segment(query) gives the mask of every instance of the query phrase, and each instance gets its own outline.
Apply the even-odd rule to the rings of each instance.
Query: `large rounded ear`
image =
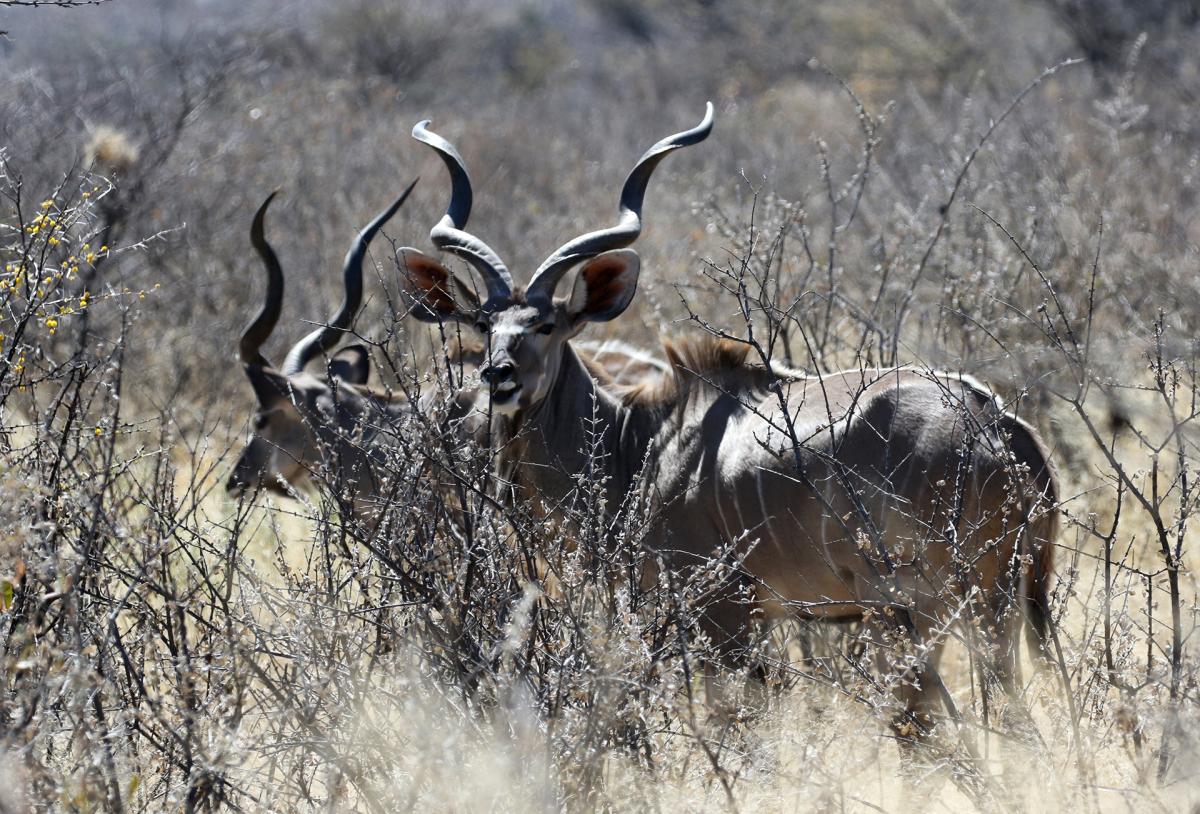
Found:
[[[603,253],[590,260],[578,271],[567,306],[568,312],[575,321],[608,321],[619,315],[627,308],[635,293],[640,269],[640,260],[636,252],[628,248]]]
[[[479,307],[478,298],[437,260],[414,248],[404,247],[399,251],[398,262],[401,289],[412,307],[411,314],[421,321],[436,323],[451,320],[474,322],[474,316]]]
[[[341,349],[329,360],[329,372],[332,377],[349,384],[358,385],[365,385],[369,379],[370,371],[370,359],[367,349],[362,345],[355,344]]]
[[[273,409],[283,401],[291,399],[289,395],[290,390],[287,378],[276,370],[252,364],[243,366],[250,381],[260,405],[265,410]]]

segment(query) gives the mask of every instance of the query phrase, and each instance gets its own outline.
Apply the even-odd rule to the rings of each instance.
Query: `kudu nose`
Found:
[[[484,381],[493,386],[512,379],[515,372],[515,364],[506,361],[490,365],[483,369],[480,374]]]

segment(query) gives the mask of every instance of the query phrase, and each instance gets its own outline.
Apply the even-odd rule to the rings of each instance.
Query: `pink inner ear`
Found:
[[[449,290],[449,273],[439,265],[423,258],[407,257],[406,262],[409,281],[419,292],[428,306],[433,309],[445,314],[453,313],[458,306]]]
[[[624,290],[621,280],[627,265],[618,258],[602,258],[591,262],[582,271],[585,277],[588,297],[587,311],[602,311],[613,307],[620,298]]]

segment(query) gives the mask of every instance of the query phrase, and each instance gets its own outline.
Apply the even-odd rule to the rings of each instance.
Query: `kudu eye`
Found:
[[[543,323],[536,328],[536,333],[543,335],[550,335],[555,329],[555,325],[552,323]]]
[[[254,418],[252,424],[254,431],[260,431],[266,428],[269,422],[269,417],[265,414],[257,414]]]

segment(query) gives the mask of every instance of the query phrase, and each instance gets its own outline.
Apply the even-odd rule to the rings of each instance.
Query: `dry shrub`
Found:
[[[1195,509],[1196,159],[1196,111],[1186,90],[1198,70],[1192,29],[1123,33],[1104,64],[1066,69],[1039,86],[984,140],[1021,85],[1079,36],[1043,12],[1017,15],[988,3],[905,3],[881,32],[878,9],[838,2],[798,16],[792,3],[600,4],[554,12],[477,5],[471,34],[440,9],[303,6],[294,18],[262,17],[263,6],[178,6],[169,23],[124,4],[12,24],[0,109],[9,143],[0,188],[0,334],[0,634],[5,807],[39,809],[656,809],[914,808],[1180,810],[1196,803]],[[426,177],[393,236],[418,246],[445,206],[442,169],[407,139],[411,123],[431,115],[468,158],[478,194],[472,222],[523,276],[553,244],[614,216],[619,177],[651,135],[692,120],[707,95],[718,101],[718,131],[703,150],[674,158],[651,187],[639,304],[612,330],[653,347],[660,333],[690,334],[689,311],[738,336],[750,313],[773,358],[814,370],[899,363],[977,373],[1049,438],[1064,481],[1053,647],[1043,668],[1025,652],[1025,683],[1016,699],[983,692],[973,647],[955,644],[941,674],[959,713],[910,764],[885,733],[892,700],[859,632],[800,622],[773,630],[760,650],[773,690],[765,710],[731,720],[711,713],[699,674],[706,648],[693,623],[730,558],[644,590],[602,540],[636,565],[644,506],[629,505],[617,524],[586,481],[564,529],[496,498],[492,461],[435,420],[385,428],[386,463],[397,475],[374,529],[347,513],[345,474],[332,467],[301,500],[255,506],[219,494],[252,395],[227,359],[254,297],[245,228],[265,189],[287,187],[272,221],[289,277],[288,315],[277,342],[299,337],[326,311],[345,238],[418,170]],[[387,296],[376,292],[360,323],[388,385],[429,388],[422,336],[406,334]],[[110,181],[71,174],[89,120],[128,123],[86,152]],[[838,67],[858,101],[810,58]],[[375,291],[395,291],[388,261]],[[753,298],[722,284],[741,276]]]

